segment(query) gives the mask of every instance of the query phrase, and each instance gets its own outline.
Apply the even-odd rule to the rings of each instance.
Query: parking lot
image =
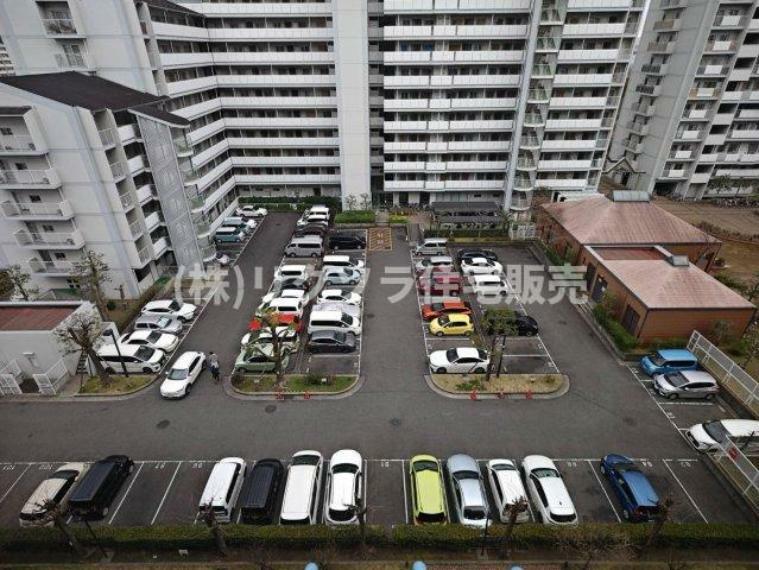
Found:
[[[267,217],[257,218],[257,224],[253,231],[245,236],[245,238],[240,242],[216,242],[216,250],[226,255],[230,259],[226,268],[231,268],[235,266],[240,258],[241,255],[251,242],[254,241],[256,235],[266,221]]]

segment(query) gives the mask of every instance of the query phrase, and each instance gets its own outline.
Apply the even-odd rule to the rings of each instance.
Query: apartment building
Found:
[[[756,61],[759,54],[759,14],[756,0],[653,0],[644,30],[639,53],[631,69],[629,87],[624,99],[610,157],[612,161],[625,159],[637,173],[629,177],[620,173],[617,178],[633,189],[655,194],[691,199],[756,192],[755,182],[759,175],[759,74]]]
[[[1,37],[0,39],[0,77],[4,76],[13,75],[14,71],[12,63],[9,55]]]

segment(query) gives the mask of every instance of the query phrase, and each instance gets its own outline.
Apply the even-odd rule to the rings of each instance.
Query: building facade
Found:
[[[755,0],[652,0],[638,55],[631,69],[629,85],[623,102],[610,156],[612,162],[625,157],[637,173],[625,181],[631,189],[689,199],[755,193],[759,155],[759,80],[757,64],[759,53],[759,16]]]
[[[14,74],[14,69],[10,57],[0,36],[0,77],[12,75]]]

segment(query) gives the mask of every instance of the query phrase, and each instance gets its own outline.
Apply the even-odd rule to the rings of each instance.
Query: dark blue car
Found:
[[[647,522],[657,515],[659,511],[659,497],[648,479],[630,458],[616,454],[609,454],[601,460],[600,470],[610,483],[621,503],[623,520],[630,522]]]

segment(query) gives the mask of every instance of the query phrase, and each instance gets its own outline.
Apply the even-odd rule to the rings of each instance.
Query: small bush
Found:
[[[321,385],[322,374],[312,372],[307,374],[304,378],[304,382],[308,385],[314,386]]]
[[[335,217],[335,223],[373,223],[375,220],[375,212],[370,210],[352,210],[339,213]]]
[[[597,322],[605,329],[612,339],[619,350],[626,352],[633,350],[637,346],[638,342],[636,338],[625,330],[623,326],[611,316],[603,305],[599,304],[593,308],[593,314]]]
[[[322,204],[334,211],[339,211],[343,208],[340,198],[312,196],[299,198],[291,197],[266,197],[242,196],[238,199],[240,204],[244,204],[263,205],[271,210],[269,204],[278,204],[291,206],[294,209],[302,210],[316,204]]]
[[[112,311],[115,309],[116,309],[117,304],[116,303],[114,300],[108,300],[106,304],[106,307],[108,311]]]
[[[394,224],[403,224],[407,223],[409,218],[405,215],[395,214],[391,214],[389,217],[389,223]]]

